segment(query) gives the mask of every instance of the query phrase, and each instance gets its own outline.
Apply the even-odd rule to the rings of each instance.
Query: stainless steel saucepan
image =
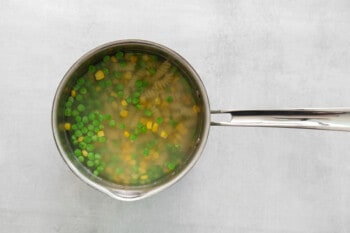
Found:
[[[350,108],[321,109],[284,109],[236,110],[211,110],[206,90],[199,76],[191,65],[182,57],[172,50],[164,46],[152,42],[141,40],[123,40],[105,44],[92,50],[80,58],[67,72],[58,86],[54,100],[52,110],[52,126],[54,138],[58,149],[62,157],[71,170],[81,179],[91,186],[103,192],[116,199],[127,201],[139,200],[156,193],[168,187],[173,184],[185,175],[194,165],[199,158],[205,146],[210,126],[246,126],[269,127],[294,128],[329,130],[350,131]],[[197,97],[201,110],[200,120],[201,124],[200,131],[197,142],[187,163],[179,169],[160,180],[151,184],[136,186],[128,186],[112,183],[95,176],[82,165],[75,157],[66,137],[66,134],[62,126],[64,122],[64,104],[69,94],[74,81],[86,72],[89,65],[99,62],[106,55],[113,54],[118,50],[145,52],[157,55],[169,60],[183,72],[187,78]],[[219,122],[211,121],[211,114],[227,114],[231,117],[229,121]]]

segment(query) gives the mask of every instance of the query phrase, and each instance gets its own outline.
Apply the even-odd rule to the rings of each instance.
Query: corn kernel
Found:
[[[125,156],[124,157],[125,161],[130,161],[132,158],[130,154],[129,154]]]
[[[154,152],[153,154],[152,152],[152,158],[154,159],[158,159],[159,157],[159,153],[158,152]]]
[[[159,131],[158,130],[158,126],[160,126],[156,123],[154,123],[152,127],[152,131],[155,132]]]
[[[69,131],[71,128],[71,124],[69,123],[65,123],[64,126],[65,130]]]
[[[111,60],[114,64],[115,62],[116,64],[117,60],[115,56],[111,56]]]
[[[128,105],[127,101],[123,99],[121,102],[122,107],[123,106],[127,106]]]
[[[86,150],[82,150],[82,154],[85,158],[88,154],[88,152]]]
[[[71,96],[74,97],[76,96],[76,92],[73,88],[73,90],[71,90]]]
[[[192,109],[194,113],[199,113],[200,111],[200,109],[198,105],[193,105]]]
[[[84,140],[84,136],[83,138],[82,136],[78,138],[78,142],[82,142]]]
[[[99,130],[101,131],[98,131],[97,136],[99,137],[103,137],[105,135],[103,130]]]
[[[161,101],[159,97],[158,96],[155,100],[155,105],[160,105]]]
[[[165,131],[161,131],[161,132],[160,136],[165,139],[169,136],[168,135]]]
[[[129,161],[129,164],[132,166],[136,164],[136,160],[133,159]]]
[[[97,80],[101,80],[105,78],[105,75],[102,70],[98,70],[95,74],[95,79]]]
[[[146,175],[142,175],[140,178],[140,179],[144,180],[148,179],[148,175],[144,174]]]
[[[120,116],[123,117],[127,117],[128,115],[128,111],[123,109],[123,110],[120,111]]]
[[[130,135],[131,134],[127,131],[124,131],[124,135],[125,137],[129,137]]]
[[[132,73],[129,71],[128,71],[124,73],[123,78],[129,80],[132,78]]]
[[[152,125],[153,125],[152,121],[148,121],[146,125],[147,129],[152,129]]]
[[[144,168],[139,168],[139,173],[145,173],[146,171],[146,169]]]
[[[130,60],[132,63],[136,63],[137,59],[137,56],[132,56],[131,55]]]

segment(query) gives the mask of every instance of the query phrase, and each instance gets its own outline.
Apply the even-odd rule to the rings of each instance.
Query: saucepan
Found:
[[[159,192],[174,184],[186,174],[188,173],[198,160],[205,146],[209,132],[210,126],[241,126],[294,128],[343,131],[350,131],[350,108],[320,108],[280,109],[257,109],[239,110],[235,109],[223,110],[213,110],[210,108],[209,99],[204,85],[196,71],[184,58],[174,51],[162,45],[153,42],[141,40],[121,40],[104,44],[92,50],[84,55],[74,63],[64,76],[58,87],[54,98],[52,110],[52,127],[54,139],[60,154],[65,162],[75,175],[76,175],[83,181],[94,188],[118,200],[129,201],[139,200]],[[115,183],[97,176],[84,166],[75,155],[71,145],[68,140],[64,124],[65,120],[65,104],[67,99],[71,94],[71,88],[79,77],[86,73],[90,66],[102,60],[107,56],[115,53],[118,51],[122,51],[145,52],[151,54],[155,54],[169,61],[181,71],[188,80],[189,85],[196,97],[197,104],[200,109],[198,119],[199,125],[195,143],[189,153],[188,158],[184,164],[159,180],[154,182],[140,185],[122,184]],[[213,115],[225,115],[229,116],[229,120],[225,121],[219,121],[211,120]]]

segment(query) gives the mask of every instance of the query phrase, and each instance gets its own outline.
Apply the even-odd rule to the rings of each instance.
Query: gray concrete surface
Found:
[[[147,233],[164,232],[193,232],[268,233],[272,232],[301,233],[350,233],[350,133],[303,130],[212,127],[205,151],[193,170],[174,186],[157,195],[138,202],[128,203],[117,201],[87,186],[72,174],[60,157],[53,140],[50,125],[50,111],[55,89],[69,66],[84,53],[100,44],[117,39],[136,38],[151,40],[166,45],[183,55],[197,70],[206,86],[213,109],[279,107],[350,107],[350,2],[346,0],[298,0],[294,1],[258,0],[206,1],[202,0],[150,1],[86,1],[2,0],[0,11],[0,125],[0,232],[24,232],[28,233],[47,232],[139,232]]]

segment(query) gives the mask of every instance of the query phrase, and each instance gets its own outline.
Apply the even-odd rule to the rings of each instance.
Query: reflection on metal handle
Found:
[[[211,122],[211,125],[216,126],[246,126],[269,127],[294,128],[313,129],[327,130],[350,131],[350,108],[335,108],[333,109],[296,109],[274,110],[221,110],[211,111],[211,114],[231,114],[231,121],[221,122]]]

